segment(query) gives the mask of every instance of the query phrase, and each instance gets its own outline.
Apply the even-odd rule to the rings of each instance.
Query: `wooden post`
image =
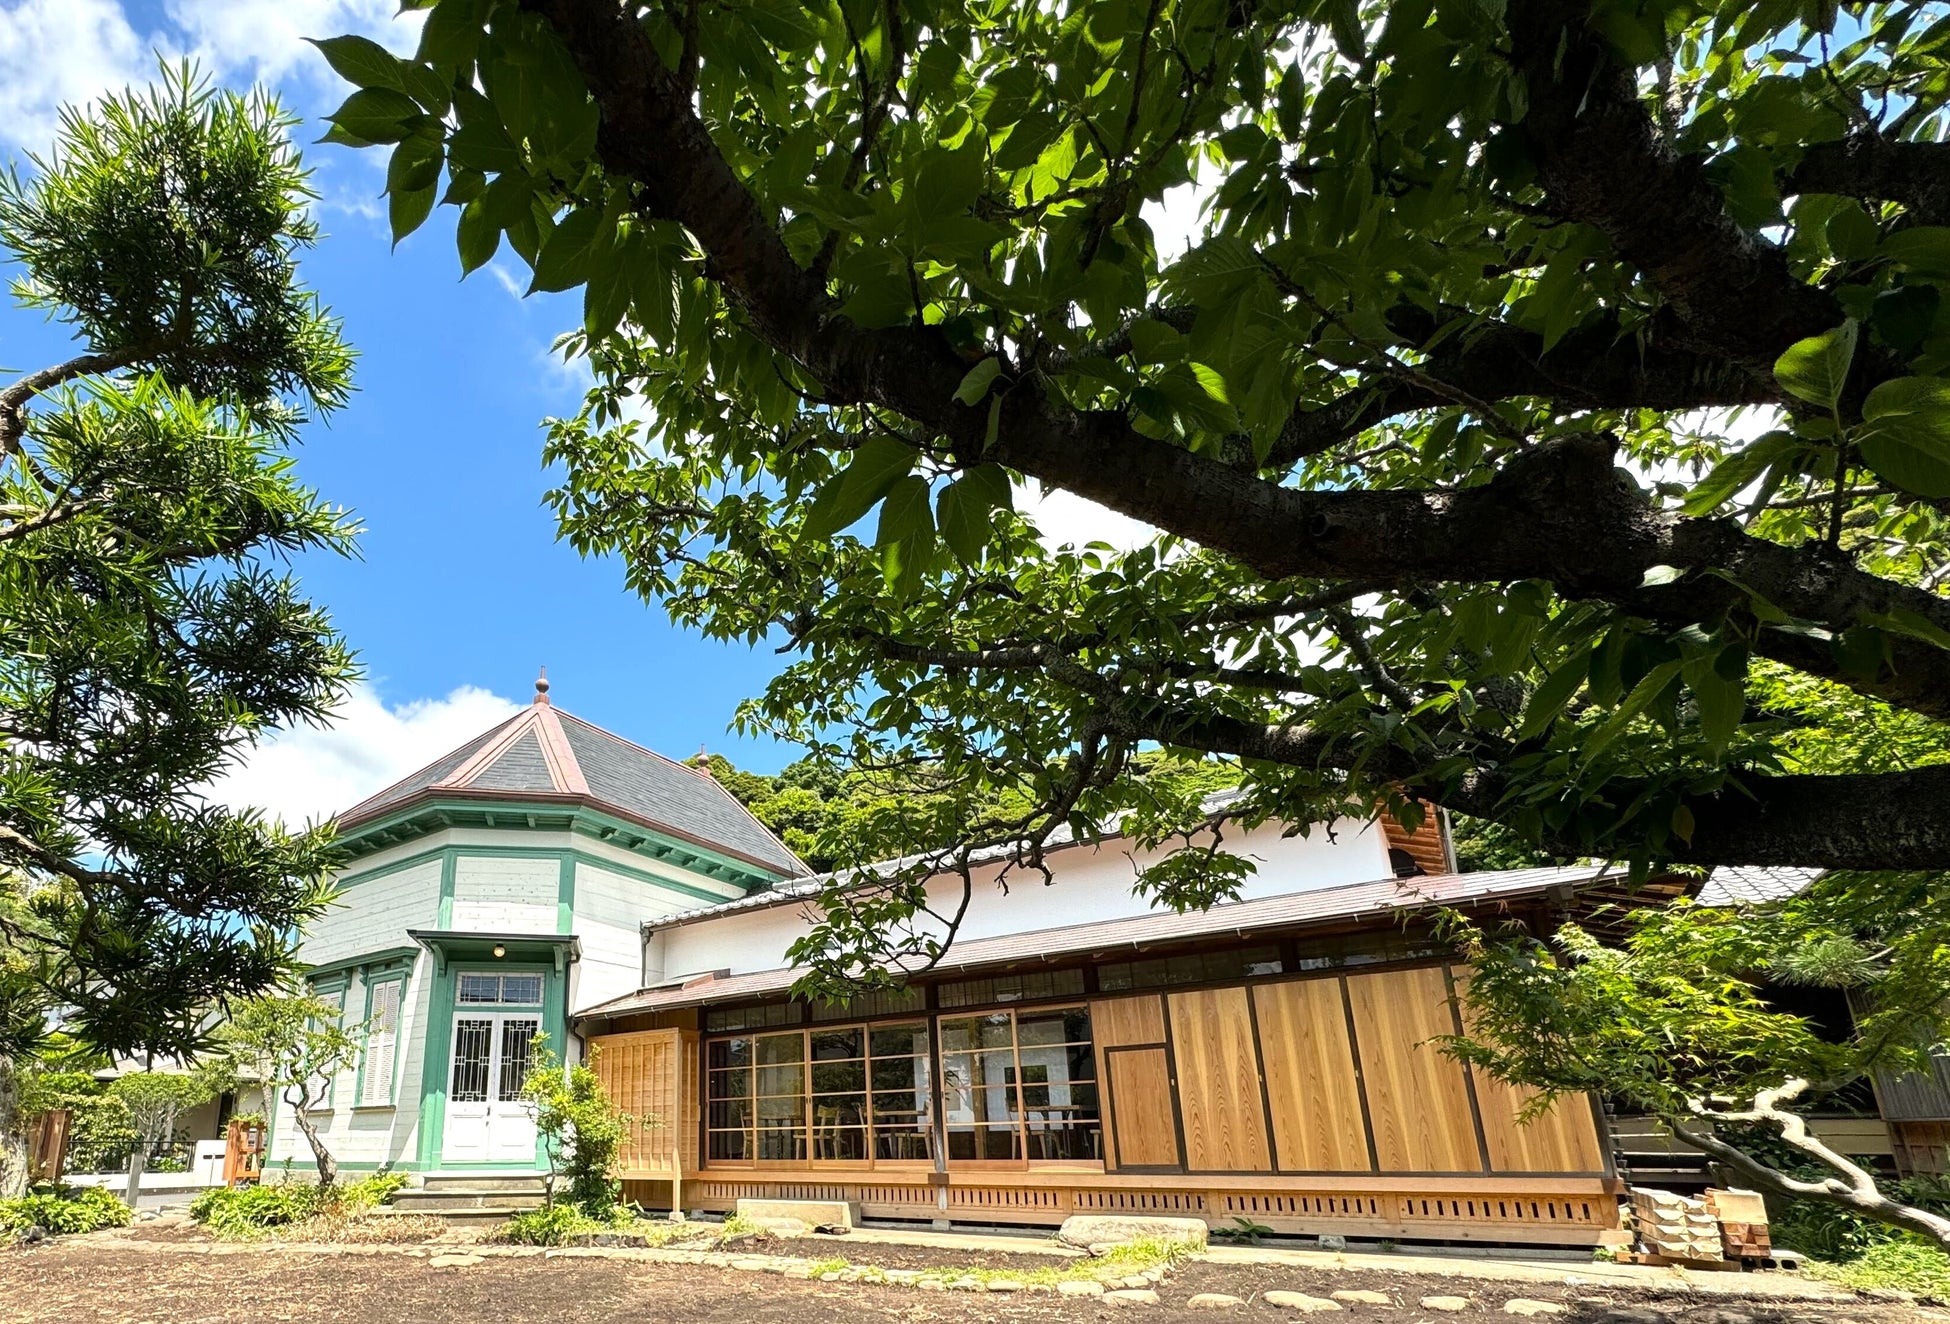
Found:
[[[30,1181],[60,1183],[63,1175],[71,1125],[71,1112],[66,1109],[53,1109],[36,1118],[29,1137],[28,1168]]]
[[[260,1124],[247,1124],[241,1120],[232,1120],[227,1127],[223,1181],[226,1188],[259,1182],[262,1177],[264,1154],[264,1126]]]

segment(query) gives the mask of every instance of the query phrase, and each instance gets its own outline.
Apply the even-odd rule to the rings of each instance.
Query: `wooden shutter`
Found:
[[[1332,977],[1258,985],[1252,989],[1277,1162],[1282,1170],[1344,1172],[1371,1171],[1367,1134],[1340,979]]]
[[[1167,999],[1177,1076],[1177,1088],[1189,1170],[1196,1172],[1270,1172],[1271,1166],[1259,1064],[1246,988],[1234,987],[1171,994]]]
[[[1389,1172],[1463,1173],[1484,1171],[1468,1082],[1461,1064],[1444,1054],[1433,1039],[1455,1033],[1447,980],[1441,966],[1353,975],[1346,978],[1380,1171]]]
[[[371,990],[371,1011],[367,1032],[365,1065],[360,1102],[363,1106],[390,1105],[392,1101],[402,982],[393,980],[373,986]]]

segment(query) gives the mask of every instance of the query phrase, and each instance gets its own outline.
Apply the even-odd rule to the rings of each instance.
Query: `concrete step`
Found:
[[[546,1179],[542,1174],[520,1173],[501,1175],[486,1173],[453,1172],[449,1173],[429,1173],[421,1177],[419,1186],[411,1189],[432,1191],[450,1188],[461,1188],[472,1191],[489,1190],[540,1194],[546,1189]]]
[[[544,1204],[545,1194],[542,1189],[518,1190],[443,1185],[437,1188],[405,1189],[396,1192],[392,1200],[392,1208],[411,1213],[441,1213],[457,1210],[502,1209],[532,1209]]]
[[[438,1218],[453,1226],[476,1227],[496,1226],[532,1206],[516,1206],[495,1205],[461,1208],[403,1208],[395,1205],[381,1207],[371,1212],[372,1217],[425,1216]]]

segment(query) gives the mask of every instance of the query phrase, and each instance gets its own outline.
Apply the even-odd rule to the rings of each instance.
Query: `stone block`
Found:
[[[1155,1217],[1126,1217],[1102,1215],[1075,1215],[1065,1220],[1057,1234],[1057,1240],[1065,1244],[1089,1249],[1126,1244],[1147,1240],[1178,1241],[1202,1250],[1209,1242],[1209,1228],[1202,1219]]]
[[[1386,1294],[1378,1291],[1363,1289],[1341,1289],[1331,1293],[1332,1298],[1337,1301],[1352,1304],[1391,1305],[1393,1300]]]
[[[812,1227],[824,1225],[852,1228],[857,1224],[856,1206],[846,1201],[801,1201],[740,1198],[735,1206],[738,1215],[781,1236],[800,1236]]]
[[[1146,1305],[1157,1305],[1159,1301],[1158,1294],[1153,1290],[1122,1289],[1117,1291],[1108,1292],[1103,1296],[1105,1301],[1120,1307],[1130,1307]]]
[[[1300,1292],[1283,1290],[1273,1290],[1265,1293],[1262,1299],[1272,1306],[1302,1313],[1323,1313],[1343,1310],[1343,1306],[1337,1301]],[[1384,1296],[1381,1301],[1387,1302]]]
[[[1243,1299],[1233,1295],[1218,1293],[1198,1293],[1189,1298],[1186,1304],[1188,1308],[1196,1310],[1225,1310],[1241,1307],[1246,1304]]]
[[[1423,1309],[1447,1313],[1460,1313],[1470,1309],[1470,1301],[1465,1297],[1441,1295],[1433,1295],[1420,1298],[1419,1304]]]

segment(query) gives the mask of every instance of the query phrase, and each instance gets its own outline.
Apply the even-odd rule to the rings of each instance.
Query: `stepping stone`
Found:
[[[1103,1300],[1121,1307],[1147,1305],[1155,1305],[1159,1303],[1158,1294],[1153,1290],[1122,1289],[1105,1293]]]
[[[1060,1295],[1083,1297],[1095,1297],[1104,1295],[1105,1289],[1102,1283],[1094,1280],[1064,1280],[1057,1283],[1056,1290]]]
[[[736,1270],[749,1271],[766,1271],[772,1268],[772,1262],[766,1259],[746,1258],[735,1260],[731,1263],[730,1267]]]
[[[991,1279],[986,1284],[986,1290],[993,1293],[1011,1293],[1023,1290],[1023,1283],[1019,1281],[1010,1279]]]
[[[1392,1305],[1393,1301],[1386,1293],[1363,1289],[1344,1289],[1331,1292],[1332,1298],[1336,1301],[1354,1304]]]
[[[915,1284],[918,1290],[937,1292],[946,1291],[946,1284],[939,1279],[925,1278]]]
[[[982,1290],[982,1281],[973,1277],[962,1277],[951,1281],[947,1285],[950,1289],[959,1290]]]
[[[1245,1305],[1245,1300],[1236,1296],[1219,1293],[1200,1293],[1192,1296],[1187,1302],[1188,1309],[1217,1310],[1237,1308]]]
[[[1272,1306],[1302,1313],[1317,1313],[1343,1310],[1342,1305],[1337,1301],[1300,1292],[1281,1290],[1265,1292],[1262,1299]]]
[[[1566,1308],[1558,1303],[1522,1298],[1507,1300],[1503,1307],[1505,1313],[1524,1316],[1552,1315],[1566,1313]]]
[[[468,1267],[482,1263],[482,1256],[473,1254],[449,1253],[434,1256],[428,1262],[431,1267]]]
[[[1458,1313],[1466,1311],[1470,1308],[1470,1301],[1464,1297],[1438,1295],[1421,1297],[1419,1304],[1423,1309],[1449,1313]]]

